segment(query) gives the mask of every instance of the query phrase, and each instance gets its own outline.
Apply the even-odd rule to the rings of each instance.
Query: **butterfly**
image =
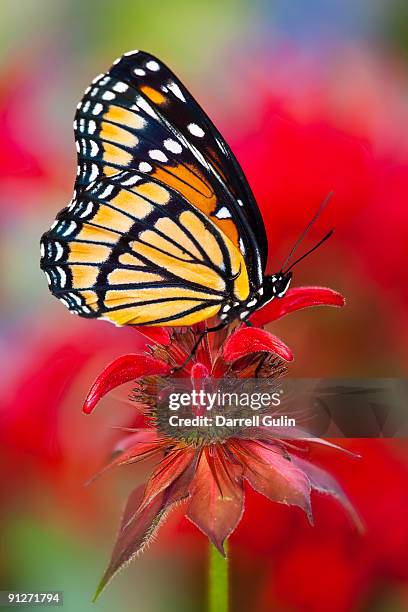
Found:
[[[72,312],[84,317],[104,319],[118,325],[155,326],[190,326],[217,316],[218,328],[236,320],[247,321],[251,313],[275,298],[283,297],[290,284],[293,265],[272,275],[265,274],[268,251],[267,236],[260,211],[242,170],[230,148],[206,114],[180,81],[161,61],[146,52],[131,51],[115,61],[110,69],[93,80],[77,108],[74,125],[78,162],[73,198],[41,239],[41,268],[45,272],[51,292]]]

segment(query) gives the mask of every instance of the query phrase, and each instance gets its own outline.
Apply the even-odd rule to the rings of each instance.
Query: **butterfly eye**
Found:
[[[279,289],[280,289],[277,294],[278,297],[283,297],[286,293],[290,285],[292,277],[292,273],[289,273],[283,276],[282,275],[282,280],[281,280]]]
[[[272,295],[280,298],[284,296],[289,287],[292,277],[292,272],[284,273],[279,272],[271,277],[270,276],[270,280],[272,288]]]

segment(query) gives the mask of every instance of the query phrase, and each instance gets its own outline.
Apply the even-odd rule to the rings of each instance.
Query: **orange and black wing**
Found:
[[[160,61],[147,53],[134,51],[123,55],[107,72],[95,78],[78,107],[75,119],[76,144],[78,152],[78,172],[76,186],[76,194],[101,176],[112,176],[123,170],[133,170],[155,179],[177,192],[206,216],[226,235],[243,255],[252,288],[260,288],[267,257],[267,241],[261,215],[241,168],[227,144],[208,117],[176,76]]]
[[[249,280],[242,254],[215,223],[177,191],[152,176],[148,177],[138,170],[114,172],[110,177],[102,175],[79,190],[69,205],[61,211],[51,229],[41,239],[41,266],[45,273],[51,290],[72,312],[86,317],[106,319],[119,325],[191,325],[214,316],[228,300],[245,301],[249,294]]]

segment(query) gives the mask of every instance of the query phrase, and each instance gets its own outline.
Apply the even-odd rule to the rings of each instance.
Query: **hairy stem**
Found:
[[[228,554],[228,542],[225,543],[226,557],[225,559],[216,548],[209,542],[209,555],[208,566],[209,570],[208,575],[208,612],[228,612]]]

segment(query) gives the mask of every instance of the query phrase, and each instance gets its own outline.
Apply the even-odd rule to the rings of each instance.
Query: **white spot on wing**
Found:
[[[151,172],[153,168],[152,167],[149,163],[145,162],[141,162],[138,167],[141,172]]]
[[[72,293],[72,292],[68,294],[69,297],[79,305],[82,305],[82,302],[80,297],[74,293]]]
[[[84,211],[79,215],[81,218],[85,218],[86,217],[92,212],[93,208],[93,203],[89,201]]]
[[[93,115],[99,115],[103,110],[103,105],[99,103],[96,103],[92,111]]]
[[[88,130],[89,134],[93,135],[96,129],[96,122],[94,120],[90,120],[88,124]]]
[[[117,82],[113,87],[113,90],[119,93],[123,93],[127,91],[129,88],[129,86],[125,83],[121,82]]]
[[[203,137],[205,134],[204,130],[201,127],[194,123],[190,123],[187,127],[188,131],[193,135],[199,137]]]
[[[160,66],[157,61],[151,60],[146,63],[146,68],[147,68],[152,71],[158,71],[160,68]]]
[[[184,96],[179,86],[175,83],[170,81],[167,85],[168,89],[178,98],[182,101],[184,102],[186,101]]]
[[[156,114],[152,108],[147,102],[146,100],[141,97],[138,97],[137,102],[138,105],[140,109],[141,109],[151,116],[155,118]]]
[[[161,151],[159,150],[150,150],[149,153],[149,155],[151,159],[163,162],[167,162],[168,160],[167,156]]]
[[[73,221],[71,221],[67,228],[63,233],[62,235],[64,236],[68,236],[75,230],[77,226],[75,222]]]
[[[240,318],[241,320],[245,319],[250,312],[249,310],[245,310],[240,313]]]
[[[99,148],[96,142],[92,140],[90,140],[91,151],[90,152],[91,157],[95,157],[98,153],[99,152]]]
[[[91,171],[89,178],[89,181],[92,182],[98,177],[99,173],[99,172],[98,168],[96,164],[92,164]]]
[[[56,261],[60,260],[63,254],[63,249],[62,245],[59,242],[55,242],[56,253],[55,260]]]
[[[180,143],[172,139],[168,138],[163,143],[165,148],[173,153],[178,154],[182,152],[182,147]]]
[[[133,70],[135,71],[133,71],[136,76],[145,76],[146,74],[146,73],[143,69],[137,68],[135,69]]]
[[[130,177],[125,180],[121,181],[121,184],[124,186],[132,186],[134,185],[142,179],[140,176],[135,175]],[[139,168],[140,170],[140,166],[139,164]]]
[[[219,219],[224,219],[231,218],[231,215],[227,207],[223,207],[214,215]]]
[[[58,266],[55,268],[55,272],[59,274],[60,278],[60,287],[63,288],[65,287],[67,279],[66,273],[65,273],[64,269]]]
[[[99,197],[102,199],[107,197],[110,196],[114,188],[113,185],[107,185],[103,191],[99,194]]]
[[[115,94],[113,92],[109,91],[105,91],[103,95],[102,94],[102,99],[107,100],[113,100],[115,98]]]

